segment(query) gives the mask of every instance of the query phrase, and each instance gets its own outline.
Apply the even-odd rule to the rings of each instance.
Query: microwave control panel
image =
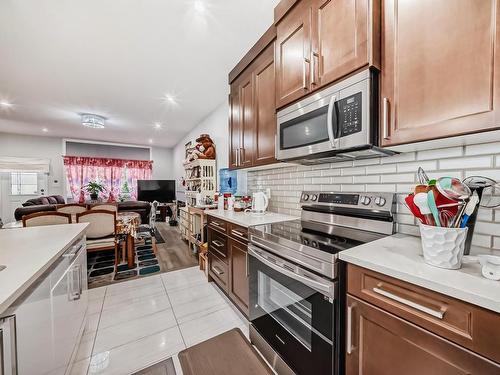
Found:
[[[361,117],[362,119],[362,93],[360,92],[343,99],[342,99],[337,102],[339,119],[339,131],[341,137],[350,135],[359,132],[361,132],[362,128]]]

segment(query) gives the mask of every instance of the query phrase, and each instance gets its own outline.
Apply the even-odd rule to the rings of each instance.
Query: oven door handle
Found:
[[[332,95],[330,99],[328,107],[327,120],[327,128],[329,140],[331,144],[334,149],[338,147],[337,146],[336,144],[337,140],[334,133],[333,126],[333,119],[332,119],[335,108],[334,108],[337,97],[336,95]],[[336,120],[337,122],[337,117]]]
[[[253,256],[260,261],[272,269],[306,285],[311,288],[333,299],[335,298],[334,289],[332,284],[326,283],[321,282],[296,273],[280,266],[270,261],[261,254],[266,253],[262,250],[261,250],[250,244],[249,243],[248,248],[249,254]]]

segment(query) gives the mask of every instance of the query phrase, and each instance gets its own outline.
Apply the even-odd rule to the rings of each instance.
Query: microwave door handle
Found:
[[[331,285],[317,281],[301,275],[297,274],[282,267],[270,261],[261,255],[263,251],[258,250],[253,246],[249,244],[248,249],[249,254],[253,256],[266,265],[274,270],[287,276],[306,285],[315,290],[329,297],[334,298],[333,290]]]
[[[333,116],[335,108],[334,109],[336,99],[337,97],[336,95],[332,95],[330,99],[328,107],[327,120],[327,128],[329,139],[330,142],[333,148],[336,148],[336,141],[335,134],[333,128]],[[335,116],[335,120],[337,121],[337,116]]]

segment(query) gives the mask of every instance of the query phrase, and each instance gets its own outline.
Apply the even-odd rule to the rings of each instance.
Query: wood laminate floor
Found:
[[[197,256],[193,255],[187,243],[180,238],[179,226],[172,227],[167,223],[160,222],[156,224],[159,231],[165,242],[157,245],[158,250],[157,257],[161,265],[162,272],[167,272],[177,270],[194,266],[198,264],[198,260]]]

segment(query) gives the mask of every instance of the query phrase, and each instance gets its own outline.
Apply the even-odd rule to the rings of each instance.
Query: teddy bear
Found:
[[[198,147],[196,147],[196,152],[194,152],[194,159],[216,159],[216,153],[215,146],[212,140],[208,134],[202,134],[196,139],[197,145],[201,145]]]

